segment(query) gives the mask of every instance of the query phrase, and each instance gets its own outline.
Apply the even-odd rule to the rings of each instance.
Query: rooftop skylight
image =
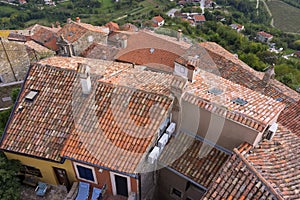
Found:
[[[216,95],[219,95],[223,93],[223,90],[222,90],[218,88],[215,87],[210,89],[209,88],[208,93]]]
[[[247,104],[249,102],[241,98],[235,98],[237,99],[233,99],[232,102],[239,105],[243,106]]]
[[[33,101],[36,97],[38,93],[38,91],[31,90],[25,97],[26,100]]]

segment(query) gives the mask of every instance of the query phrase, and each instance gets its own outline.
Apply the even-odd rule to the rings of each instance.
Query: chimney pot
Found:
[[[182,36],[182,30],[180,29],[178,29],[177,36],[177,40],[180,41]]]

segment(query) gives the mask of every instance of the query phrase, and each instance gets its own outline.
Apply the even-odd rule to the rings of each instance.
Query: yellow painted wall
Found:
[[[73,169],[72,162],[69,160],[64,160],[66,161],[62,164],[47,161],[33,158],[15,154],[4,152],[8,159],[15,159],[20,160],[22,164],[34,167],[40,170],[43,177],[39,179],[41,180],[40,181],[48,183],[48,184],[57,185],[59,184],[56,178],[56,176],[52,167],[55,167],[65,169],[67,173],[68,178],[71,184],[73,183],[71,182],[77,181],[75,173]]]

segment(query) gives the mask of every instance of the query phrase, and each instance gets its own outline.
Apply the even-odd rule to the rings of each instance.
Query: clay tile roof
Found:
[[[32,40],[25,42],[25,46],[31,49],[32,49],[37,52],[40,53],[50,54],[54,55],[55,53],[47,48],[37,43]]]
[[[34,28],[33,36],[32,34],[31,39],[40,44],[50,49],[55,51],[58,50],[58,46],[56,44],[56,32],[53,31],[49,28],[48,27],[46,28],[42,26],[38,26]]]
[[[206,21],[205,16],[203,15],[194,15],[193,17],[195,21]]]
[[[223,199],[230,200],[236,199],[240,200],[265,199],[271,199],[269,200],[275,199],[271,192],[267,188],[260,179],[258,179],[239,157],[235,153],[224,166],[215,179],[213,183],[205,195],[200,199],[205,200],[219,200]]]
[[[196,182],[196,183],[200,184],[206,188],[208,188],[226,161],[230,157],[228,153],[223,151],[216,147],[211,146],[201,139],[183,131],[180,131],[176,137],[172,138],[168,144],[164,149],[159,159],[159,162],[173,169]]]
[[[127,69],[113,76],[108,77],[100,81],[108,83],[113,84],[115,84],[126,87],[133,88],[149,92],[168,96],[170,95],[171,85],[174,78],[174,76],[168,74],[162,73],[155,73],[150,71],[146,71],[138,69]]]
[[[105,60],[114,60],[114,56],[118,53],[119,49],[113,46],[102,44],[96,43],[92,43],[87,49],[82,52],[81,56],[88,58],[91,58]]]
[[[105,26],[109,28],[110,32],[111,31],[119,30],[120,29],[118,24],[114,22],[108,22]]]
[[[12,119],[9,124],[7,131],[6,129],[5,137],[1,145],[1,148],[11,151],[22,153],[53,160],[60,161],[60,152],[68,135],[73,130],[72,101],[73,90],[75,86],[77,76],[76,69],[78,62],[87,64],[99,68],[91,71],[105,76],[117,72],[121,69],[129,68],[129,65],[120,66],[116,66],[111,62],[99,62],[99,60],[86,59],[76,57],[72,58],[60,57],[52,57],[41,61],[39,65],[34,65],[29,71],[28,77],[25,82]],[[33,102],[26,101],[25,97],[31,90],[35,90],[39,93]],[[23,111],[18,111],[19,106],[23,107]]]
[[[234,83],[228,80],[224,79],[206,71],[201,70],[194,78],[195,81],[189,84],[187,91],[182,98],[187,101],[225,117],[233,120],[250,127],[261,131],[273,120],[274,120],[285,107],[283,103],[276,101],[271,98]],[[239,98],[248,102],[242,106],[234,103],[231,101],[238,98]],[[217,90],[221,90],[220,94],[213,94],[208,91],[212,89]],[[232,117],[232,115],[240,116],[238,117]]]
[[[243,86],[275,99],[281,98],[284,103],[289,104],[300,100],[300,94],[276,80],[271,80],[269,85],[262,84],[262,81],[264,74],[263,72],[258,72],[253,69],[246,64],[241,61],[235,56],[219,45],[215,43],[211,42],[204,42],[199,44],[204,47],[208,52],[213,60],[217,65],[219,69],[219,74],[224,78]]]
[[[144,65],[155,68],[159,68],[164,65],[167,72],[173,72],[174,64],[175,59],[179,57],[180,55],[184,54],[185,50],[192,46],[184,42],[179,42],[174,38],[168,36],[164,36],[147,31],[141,31],[137,33],[129,35],[128,38],[127,46],[125,49],[121,49],[115,57],[118,60],[137,64]]]
[[[277,195],[281,196],[283,200],[284,199],[299,199],[300,193],[300,156],[299,152],[300,148],[300,139],[296,135],[292,133],[283,126],[279,126],[279,128],[274,137],[271,141],[267,140],[262,141],[258,146],[252,149],[246,154],[244,156],[257,171],[273,186],[276,191]]]
[[[288,106],[281,114],[278,121],[287,128],[300,137],[300,101],[298,101]]]
[[[270,38],[274,36],[270,34],[263,31],[259,32],[256,34],[261,35],[266,38]]]
[[[142,91],[110,84],[104,84],[98,81],[98,85],[94,95],[99,98],[92,97],[84,100],[85,104],[78,111],[78,120],[75,126],[75,130],[71,134],[62,152],[63,156],[87,162],[93,159],[93,164],[128,173],[136,173],[139,163],[143,162],[142,157],[150,150],[149,148],[154,144],[160,124],[164,121],[169,111],[172,100],[166,97],[160,96],[154,94],[146,93]],[[82,101],[79,96],[78,101]]]
[[[10,121],[1,145],[1,149],[59,161],[63,157],[74,159],[128,173],[135,173],[138,166],[156,139],[159,126],[166,118],[170,110],[173,98],[156,92],[151,86],[155,85],[156,79],[147,83],[151,92],[147,91],[147,87],[127,87],[117,83],[112,84],[100,80],[115,76],[123,70],[129,69],[130,65],[112,62],[76,57],[69,58],[65,57],[51,57],[40,62],[31,68],[12,118]],[[90,95],[83,96],[77,70],[78,62],[91,67],[92,91]],[[32,90],[38,91],[37,97],[31,102],[23,98]]]
[[[108,28],[101,27],[97,26],[92,26],[94,25],[78,22],[72,22],[70,23],[65,25],[61,30],[57,32],[57,36],[63,35],[64,38],[71,43],[75,42],[85,34],[90,31],[95,32],[102,34],[108,34]]]
[[[160,16],[156,16],[152,18],[153,20],[159,23],[165,20],[159,15]]]

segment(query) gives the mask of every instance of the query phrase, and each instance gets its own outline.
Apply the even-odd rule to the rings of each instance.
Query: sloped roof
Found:
[[[300,94],[276,80],[271,80],[269,85],[262,84],[262,80],[265,73],[256,71],[246,64],[240,60],[235,56],[219,45],[213,42],[203,42],[199,44],[204,47],[209,53],[212,58],[217,65],[218,66],[220,75],[224,78],[241,85],[270,97],[274,99],[281,98],[284,103],[289,104],[300,100]]]
[[[57,37],[56,32],[51,29],[49,27],[39,26],[38,26],[34,28],[33,36],[32,34],[31,39],[44,46],[50,49],[55,51],[58,50],[58,46],[56,44]]]
[[[244,163],[237,155],[233,155],[220,171],[217,177],[212,185],[205,195],[200,199],[205,200],[221,200],[225,199],[229,200],[236,199],[242,200],[263,199],[271,199],[271,200],[275,199],[273,195],[269,191],[263,183],[263,182],[256,177],[247,167]]]
[[[165,20],[159,15],[160,16],[156,16],[151,19],[154,20],[154,21],[159,23]]]
[[[294,133],[299,137],[300,137],[300,101],[294,103],[289,105],[281,114],[279,117],[279,122],[284,126],[290,130]]]
[[[97,26],[92,26],[94,25],[78,22],[74,22],[72,21],[71,23],[67,24],[61,29],[57,32],[57,36],[59,36],[63,35],[64,38],[71,43],[75,42],[76,41],[88,32],[90,31],[95,32],[106,35],[108,34],[108,29],[106,32],[105,28]]]
[[[122,71],[131,67],[132,65],[77,57],[51,57],[40,62],[31,68],[15,110],[14,115],[10,121],[1,145],[1,149],[30,155],[57,161],[61,161],[61,156],[128,173],[135,173],[136,168],[155,140],[160,125],[166,118],[174,98],[152,91],[151,84],[159,84],[156,79],[147,83],[152,92],[147,91],[142,88],[126,87],[116,82],[112,84],[101,80],[108,80]],[[81,87],[77,67],[78,63],[88,64],[91,68],[92,89],[95,88],[89,96],[82,96]],[[38,91],[37,97],[32,102],[25,100],[25,96],[32,90]],[[159,77],[163,80],[164,73]],[[154,78],[156,73],[152,72]]]
[[[105,60],[109,60],[113,61],[114,60],[114,56],[118,53],[119,49],[113,46],[102,44],[96,43],[92,43],[87,49],[82,52],[81,56],[88,58],[99,59]]]
[[[205,142],[203,140],[181,130],[175,137],[171,139],[164,149],[158,161],[164,165],[168,166],[187,177],[207,188],[208,188],[223,165],[227,160],[230,157],[229,154],[223,151],[216,147],[211,146]]]
[[[72,102],[73,90],[78,87],[77,78],[77,74],[74,70],[77,66],[77,62],[71,62],[75,59],[67,58],[53,57],[48,60],[43,60],[41,64],[35,65],[30,69],[27,79],[25,82],[23,90],[17,103],[13,118],[10,122],[4,139],[0,147],[7,150],[45,158],[57,161],[60,161],[60,152],[67,137],[74,127],[72,112]],[[39,91],[37,96],[33,102],[26,101],[25,97],[31,90],[35,90]],[[111,72],[113,67],[108,62],[105,67],[104,63],[98,65],[104,73],[106,67],[110,68]],[[69,67],[65,68],[62,66],[50,66],[55,60],[58,65],[63,63]],[[89,59],[80,58],[76,61],[85,61],[84,63],[91,63]],[[23,106],[23,111],[18,111],[18,106]],[[43,63],[50,65],[45,67]]]
[[[266,38],[271,38],[274,36],[270,34],[263,31],[259,32],[257,34],[262,36]]]
[[[163,65],[168,73],[169,72],[173,71],[174,63],[175,59],[179,57],[180,55],[184,54],[185,50],[192,46],[182,41],[178,41],[174,38],[168,36],[164,36],[147,31],[140,31],[140,32],[133,34],[128,35],[127,46],[125,49],[121,49],[115,57],[118,60],[147,66],[150,65],[150,67],[159,68]],[[154,65],[161,65],[157,66]]]
[[[261,131],[285,108],[284,104],[268,97],[225,79],[224,79],[206,71],[201,70],[194,78],[194,82],[190,83],[185,94],[184,93],[183,99],[191,103],[230,119],[255,129]],[[242,106],[232,102],[235,98],[239,98],[248,102]],[[214,88],[222,92],[219,94],[212,94],[209,90]]]
[[[211,198],[216,199],[264,199],[268,198],[273,199],[299,199],[300,193],[300,177],[299,179],[300,169],[299,165],[300,159],[299,151],[300,147],[300,142],[298,137],[284,127],[280,125],[278,130],[272,140],[263,140],[258,146],[254,147],[246,143],[242,144],[239,148],[234,150],[235,153],[220,172],[214,183],[202,199],[206,200]]]
[[[40,53],[47,53],[52,54],[54,55],[55,53],[47,48],[37,43],[32,40],[25,42],[25,46],[29,47],[28,48],[32,49],[37,52]]]
[[[194,15],[193,17],[195,21],[199,21],[203,22],[206,21],[205,16],[203,15]]]
[[[283,199],[299,199],[300,195],[300,165],[299,167],[300,159],[300,139],[294,134],[286,129],[285,127],[279,126],[279,129],[272,140],[265,140],[245,154],[244,156],[267,181],[276,188],[276,191],[278,195],[282,196]]]

